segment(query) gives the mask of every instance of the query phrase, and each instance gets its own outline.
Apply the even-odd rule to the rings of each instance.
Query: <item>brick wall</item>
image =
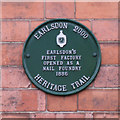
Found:
[[[2,2],[2,17],[1,15],[2,35],[0,45],[2,49],[2,54],[0,58],[1,81],[2,101],[0,113],[3,118],[53,118],[118,118],[118,55],[118,18],[118,2],[80,2],[72,0],[69,2]],[[23,69],[22,64],[22,56],[23,46],[26,39],[31,32],[35,28],[40,24],[49,19],[53,19],[54,18],[65,18],[74,19],[78,21],[88,27],[95,35],[99,42],[101,48],[102,56],[102,64],[98,75],[95,80],[88,88],[77,94],[72,95],[63,97],[50,95],[43,92],[35,87],[30,81],[27,77]]]

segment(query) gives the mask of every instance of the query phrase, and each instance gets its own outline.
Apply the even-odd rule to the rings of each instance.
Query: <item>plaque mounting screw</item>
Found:
[[[97,55],[98,54],[94,52],[93,55],[93,57],[96,57]]]
[[[26,54],[26,58],[30,58],[30,54]]]

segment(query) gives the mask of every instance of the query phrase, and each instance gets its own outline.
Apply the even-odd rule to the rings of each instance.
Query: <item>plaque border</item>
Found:
[[[85,26],[79,22],[74,20],[62,18],[58,18],[56,19],[52,19],[48,20],[41,24],[32,31],[26,40],[24,44],[22,56],[22,62],[24,70],[27,76],[32,83],[39,89],[49,94],[61,96],[63,96],[75,94],[83,90],[91,84],[95,79],[100,69],[101,63],[101,51],[100,46],[95,36],[92,32],[91,30],[90,30]],[[84,85],[79,88],[78,88],[75,90],[68,92],[64,92],[64,93],[52,91],[48,90],[41,86],[36,82],[35,81],[30,74],[27,68],[25,61],[25,52],[24,52],[28,42],[29,42],[30,37],[32,36],[34,32],[40,28],[42,26],[47,24],[48,23],[53,22],[57,22],[59,21],[63,21],[75,23],[82,27],[83,28],[93,37],[98,49],[99,54],[98,58],[99,56],[97,63],[96,68],[92,76],[85,84],[86,85]]]

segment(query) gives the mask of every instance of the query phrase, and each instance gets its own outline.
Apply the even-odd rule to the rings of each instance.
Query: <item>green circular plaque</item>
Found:
[[[101,62],[101,54],[99,45],[95,37],[90,30],[83,25],[75,21],[67,19],[53,19],[42,24],[35,29],[30,35],[26,41],[24,46],[23,55],[23,65],[26,73],[28,77],[36,87],[48,93],[56,95],[68,95],[76,93],[84,89],[85,88],[93,81],[97,74],[99,70]]]

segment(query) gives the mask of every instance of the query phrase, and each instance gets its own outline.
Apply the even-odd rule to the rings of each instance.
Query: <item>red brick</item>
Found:
[[[93,82],[87,87],[93,87],[94,86],[94,82]]]
[[[0,119],[2,120],[2,116],[0,112]]]
[[[62,114],[56,114],[56,118],[84,118],[85,117],[84,113],[66,113]]]
[[[97,87],[118,87],[118,67],[110,66],[102,66],[100,69],[100,70],[99,74],[98,74],[96,79],[94,83],[94,86]]]
[[[5,44],[1,44],[2,46],[2,65],[22,65],[22,58],[23,44],[15,43],[9,43],[11,44],[7,43]]]
[[[31,118],[84,118],[85,117],[84,113],[38,113],[37,114],[33,114],[32,113]]]
[[[31,83],[30,84],[30,80],[28,80],[28,79],[23,69],[24,68],[19,67],[21,68],[15,67],[2,67],[2,88],[28,88],[29,87]]]
[[[120,54],[118,55],[118,64],[120,64]],[[118,51],[120,51],[120,41],[118,45]],[[120,70],[120,67],[119,70]],[[118,52],[119,53],[119,52]]]
[[[118,118],[119,118],[118,113],[94,113],[94,118],[115,118],[113,119]]]
[[[31,32],[37,27],[44,22],[46,21],[31,21],[31,29],[30,30]]]
[[[2,96],[2,107],[3,111],[13,111],[11,112],[16,111],[39,111],[37,110],[44,111],[45,109],[45,103],[44,105],[45,101],[44,103],[45,99],[45,94],[43,92],[36,90],[19,90],[15,91],[3,91]],[[40,109],[39,104],[43,104],[42,105]],[[41,98],[40,96],[41,93]]]
[[[30,114],[28,113],[2,113],[2,118],[5,118],[3,119],[8,118],[29,118],[30,116]],[[27,120],[29,119],[24,119]]]
[[[39,18],[37,19],[42,18],[44,17],[44,11],[43,13],[44,7],[43,2],[3,2],[2,5],[2,18],[18,18],[16,19],[23,18],[32,18],[30,19],[35,18]]]
[[[97,21],[93,21],[93,32],[98,40],[105,41],[113,41],[118,40],[118,20],[95,20]]]
[[[31,85],[32,88],[37,88],[32,82]]]
[[[2,48],[0,44],[0,65],[2,65]]]
[[[85,19],[90,18],[118,18],[118,2],[78,2],[81,0],[77,0],[76,5],[76,18],[87,18]]]
[[[86,113],[85,116],[85,118],[93,118],[93,114],[91,113]]]
[[[117,111],[118,109],[118,90],[114,89],[89,89],[90,90],[86,90],[79,93],[78,102],[78,110],[83,111],[81,110],[88,111]]]
[[[101,44],[100,47],[101,47],[102,59],[102,64],[118,64],[118,44]]]
[[[37,96],[38,92],[36,91],[3,91],[2,101],[3,105],[3,111],[35,111],[37,110],[38,104],[36,100],[37,100],[38,94]]]
[[[27,38],[29,34],[29,23],[24,21],[25,22],[21,21],[3,21],[2,24],[2,41],[21,41],[19,42],[24,41],[27,39]]]
[[[74,18],[74,0],[70,1],[72,2],[46,2],[46,18]]]
[[[77,95],[67,96],[63,96],[65,97],[59,96],[47,95],[47,105],[48,111],[77,111]]]
[[[77,21],[84,25],[88,28],[89,28],[90,31],[91,29],[91,25],[90,21]]]
[[[46,109],[46,96],[45,92],[43,92],[40,90],[38,90],[38,111],[45,111]]]
[[[2,90],[0,90],[0,113],[2,110]],[[1,113],[0,116],[1,118]]]
[[[54,113],[33,113],[33,115],[32,113],[30,117],[33,118],[56,118],[56,114]]]
[[[31,114],[31,118],[56,118],[56,114],[54,113],[34,113],[36,114]]]

